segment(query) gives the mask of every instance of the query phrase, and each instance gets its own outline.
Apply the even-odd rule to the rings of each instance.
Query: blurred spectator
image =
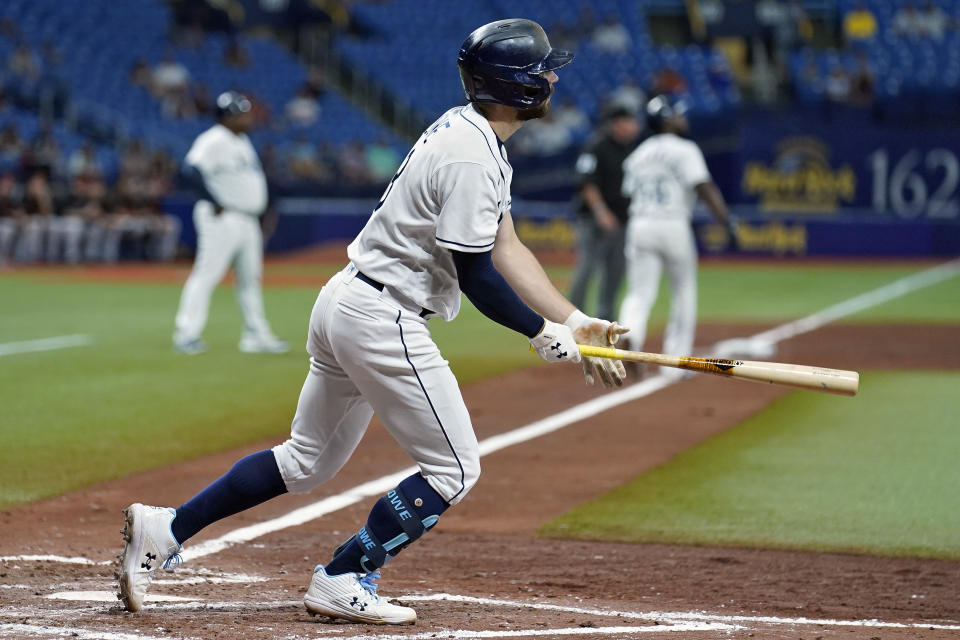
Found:
[[[577,41],[584,38],[593,36],[597,27],[596,20],[591,2],[584,2],[581,5],[577,21],[573,27],[573,33]]]
[[[192,85],[192,89],[191,94],[196,112],[200,115],[211,114],[214,110],[213,99],[206,85],[197,83]]]
[[[285,110],[285,114],[287,118],[293,125],[300,126],[309,126],[314,124],[318,121],[320,114],[320,106],[309,85],[304,85],[299,89],[297,93],[286,105]]]
[[[824,89],[826,97],[830,102],[841,104],[847,102],[850,96],[850,79],[845,70],[839,65],[834,65],[826,79]]]
[[[811,89],[813,93],[819,96],[823,94],[824,90],[824,86],[823,79],[820,73],[820,69],[815,60],[811,58],[805,62],[802,73],[802,80],[803,84]]]
[[[0,18],[0,35],[11,41],[16,41],[20,36],[20,31],[15,22],[7,18]]]
[[[35,262],[41,258],[43,236],[50,228],[55,212],[53,192],[49,182],[50,174],[49,167],[39,166],[31,170],[24,187],[23,208],[26,215],[15,251],[16,257],[19,262]]]
[[[0,174],[0,269],[11,260],[13,253],[13,242],[17,235],[19,227],[24,221],[25,216],[21,204],[21,196],[15,176],[11,170]]]
[[[765,43],[768,49],[772,53],[781,73],[785,73],[789,54],[798,48],[804,40],[808,40],[812,35],[812,25],[800,0],[760,0],[757,5],[756,10],[757,19],[764,28]]]
[[[138,58],[133,64],[128,72],[128,81],[133,85],[142,87],[148,90],[152,90],[152,85],[153,77],[152,72],[146,61],[142,58]]]
[[[0,132],[0,158],[5,166],[11,167],[19,161],[24,149],[24,142],[20,137],[16,127],[13,123],[9,123]]]
[[[902,37],[942,39],[949,24],[949,18],[941,8],[928,0],[922,11],[917,11],[913,3],[908,2],[898,10],[894,17],[893,28],[895,34]]]
[[[567,95],[558,106],[554,107],[554,112],[555,118],[559,124],[563,126],[576,138],[581,138],[590,129],[590,121],[586,113]]]
[[[154,92],[161,97],[176,93],[182,93],[186,91],[191,77],[186,67],[176,60],[173,51],[168,51],[163,60],[154,67],[151,80]]]
[[[82,248],[72,249],[88,261],[96,261],[101,259],[102,253],[103,239],[105,234],[105,208],[106,186],[99,177],[88,176],[84,177],[78,177],[73,180],[66,201],[63,206],[63,217],[67,219],[79,221],[81,228],[81,235],[77,241],[82,243]]]
[[[9,57],[7,64],[8,70],[15,75],[22,77],[29,80],[34,80],[38,79],[42,68],[40,59],[26,43],[19,45]]]
[[[39,132],[26,151],[23,158],[23,163],[29,168],[42,167],[47,169],[47,177],[56,176],[61,176],[62,163],[59,142],[48,127]]]
[[[573,142],[573,137],[571,133],[564,125],[557,121],[555,114],[551,110],[542,118],[530,121],[521,131],[522,135],[517,139],[517,149],[521,154],[536,156],[546,156],[556,154],[568,148]]]
[[[950,21],[949,17],[940,7],[930,0],[928,0],[921,15],[922,25],[923,25],[922,32],[924,36],[936,39],[942,39],[949,25]]]
[[[607,102],[609,107],[620,106],[634,113],[640,113],[645,105],[646,99],[645,93],[638,85],[636,81],[632,76],[628,76],[621,84],[608,95]]]
[[[383,140],[380,140],[367,146],[366,153],[366,161],[373,181],[378,182],[385,182],[389,181],[396,171],[400,163],[401,158],[397,151],[390,146]]]
[[[364,144],[358,141],[354,141],[344,146],[340,152],[337,163],[339,172],[346,181],[353,184],[366,184],[371,181],[371,177],[369,169],[366,162],[366,157]]]
[[[592,36],[592,41],[595,47],[602,52],[611,53],[625,53],[629,51],[632,43],[631,37],[627,29],[618,19],[615,15],[610,15],[603,22],[594,29]]]
[[[310,65],[307,70],[307,78],[305,86],[312,97],[319,100],[326,93],[326,81],[323,69],[315,65]]]
[[[246,94],[251,102],[253,118],[255,127],[267,127],[273,124],[272,111],[269,103],[261,99],[255,94],[248,91]]]
[[[877,34],[878,26],[876,18],[872,12],[864,6],[862,0],[858,0],[853,9],[846,13],[843,19],[843,37],[848,44],[854,44],[865,41],[872,40]]]
[[[559,49],[574,49],[578,43],[578,35],[576,30],[564,23],[558,21],[551,24],[546,30],[549,35],[550,41],[552,46]]]
[[[102,168],[96,154],[94,146],[88,140],[71,155],[68,161],[67,168],[70,178],[74,180],[95,179],[101,178],[102,174]]]
[[[304,134],[300,133],[289,147],[286,158],[286,164],[291,175],[300,180],[323,182],[329,177],[329,169],[321,162],[316,146],[309,141]],[[265,168],[265,174],[269,176]]]
[[[59,51],[51,41],[47,40],[41,45],[41,52],[42,64],[47,67],[58,67],[62,62],[62,57]]]
[[[857,67],[850,79],[849,101],[852,105],[859,106],[868,106],[873,102],[874,94],[874,74],[869,64],[868,58],[864,52],[859,52],[857,59]]]
[[[150,167],[150,158],[144,149],[142,142],[136,138],[128,142],[119,161],[119,170],[121,174],[132,177],[139,180],[145,180]]]
[[[903,37],[919,37],[923,31],[923,25],[921,17],[919,13],[912,2],[907,2],[896,12],[893,22],[893,30],[896,35]]]
[[[226,66],[234,68],[246,68],[249,64],[249,59],[245,50],[237,38],[231,38],[225,50],[223,61]]]
[[[684,77],[674,68],[670,66],[665,66],[656,73],[653,82],[652,93],[659,95],[675,95],[684,93],[688,91],[688,84]]]
[[[154,206],[159,206],[160,200],[173,188],[173,177],[177,170],[176,164],[171,156],[164,151],[160,150],[151,153],[149,168],[146,178],[145,185],[142,189],[143,196],[151,200]]]

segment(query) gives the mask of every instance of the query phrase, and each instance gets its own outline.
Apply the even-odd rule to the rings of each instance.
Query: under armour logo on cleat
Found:
[[[141,563],[141,568],[147,569],[148,571],[151,570],[151,562],[157,559],[157,556],[148,552],[145,554],[146,560],[145,562]]]
[[[556,344],[551,346],[551,350],[555,350],[558,351],[557,359],[561,359],[567,356],[567,352],[560,352],[561,343],[557,342]]]
[[[360,601],[358,597],[354,596],[352,601],[350,605],[357,608],[361,611],[365,611],[366,603]]]

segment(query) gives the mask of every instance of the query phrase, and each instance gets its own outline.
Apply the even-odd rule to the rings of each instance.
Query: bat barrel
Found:
[[[761,382],[784,385],[799,388],[849,396],[857,395],[859,387],[859,376],[858,372],[810,366],[767,362],[741,361],[732,361],[733,365],[728,371],[722,372],[734,377]]]
[[[589,357],[601,357],[648,363],[766,383],[784,385],[804,389],[850,396],[856,395],[859,388],[859,376],[858,372],[794,364],[675,356],[584,345],[580,345],[581,355]]]

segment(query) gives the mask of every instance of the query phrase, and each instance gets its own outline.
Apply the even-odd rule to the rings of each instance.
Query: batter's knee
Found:
[[[474,452],[469,454],[458,454],[456,458],[456,464],[439,467],[421,465],[421,473],[434,490],[441,495],[448,504],[454,505],[461,501],[477,482],[481,472],[479,452]]]
[[[291,438],[272,448],[282,477],[288,492],[293,493],[306,493],[332,478],[339,471],[340,466],[327,463],[322,458],[320,448]]]

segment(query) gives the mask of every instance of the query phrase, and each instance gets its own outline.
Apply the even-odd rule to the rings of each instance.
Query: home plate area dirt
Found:
[[[145,609],[137,615],[121,611],[115,597],[116,555],[121,551],[121,509],[134,501],[177,506],[227,469],[237,457],[273,444],[273,440],[151,471],[0,513],[0,638],[295,640],[309,638],[625,638],[796,638],[932,639],[960,637],[960,562],[781,551],[555,540],[534,537],[539,525],[661,463],[710,436],[729,429],[786,392],[780,388],[699,375],[544,436],[494,452],[483,459],[484,476],[465,501],[444,515],[436,529],[385,568],[380,593],[418,609],[418,623],[407,627],[373,627],[312,618],[300,604],[315,563],[327,561],[332,549],[364,521],[372,497],[301,525],[286,528],[187,562],[175,572],[158,574]],[[960,354],[942,345],[960,344],[960,327],[839,327],[824,329],[784,342],[774,360],[852,369],[959,368]],[[467,386],[464,391],[480,440],[514,429],[604,393],[584,386],[575,367],[544,366]],[[335,479],[307,496],[285,496],[208,528],[187,547],[278,516],[409,466],[406,457],[376,422],[351,461]],[[712,326],[699,329],[702,343],[755,332],[766,327]]]

